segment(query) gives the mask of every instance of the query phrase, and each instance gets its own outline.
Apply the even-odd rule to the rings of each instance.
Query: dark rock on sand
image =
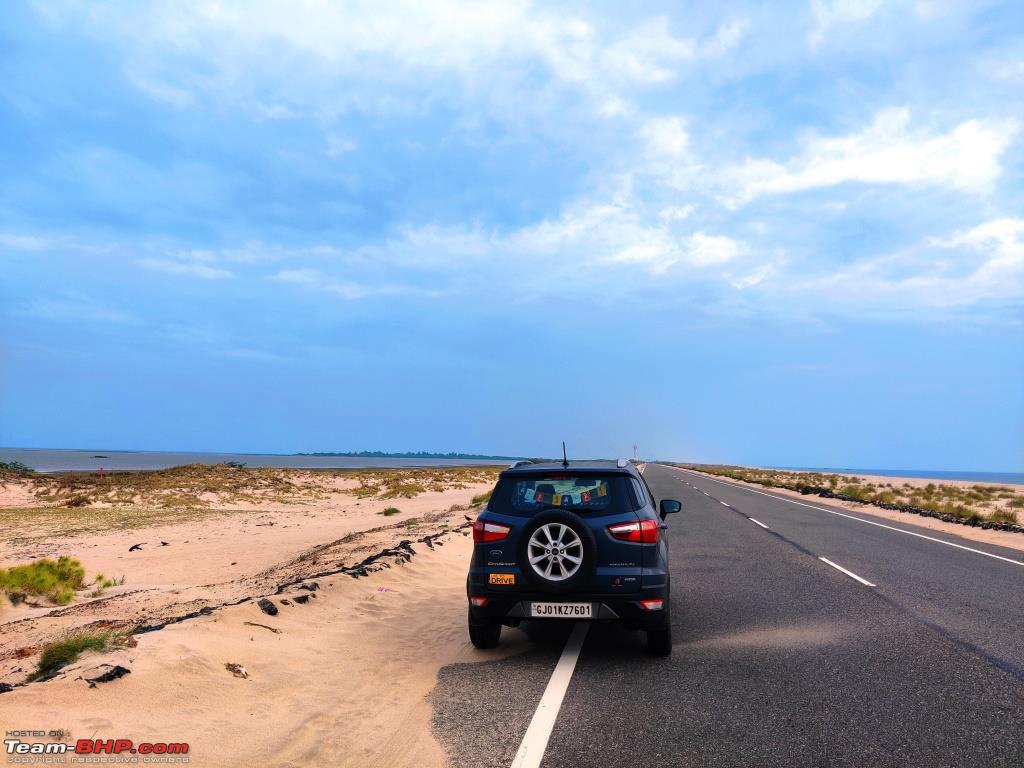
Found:
[[[114,665],[109,670],[94,678],[86,678],[90,688],[95,688],[97,683],[104,683],[112,681],[131,673],[129,669],[119,665]]]
[[[278,611],[277,607],[273,602],[266,598],[263,598],[259,600],[257,604],[262,611],[267,614],[272,616],[277,615]]]

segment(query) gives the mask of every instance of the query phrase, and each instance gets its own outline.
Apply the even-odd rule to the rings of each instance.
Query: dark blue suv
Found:
[[[516,626],[522,620],[572,619],[579,620],[616,620],[646,631],[650,651],[660,654],[671,653],[668,552],[665,517],[681,508],[679,501],[665,499],[658,510],[641,474],[631,463],[623,460],[549,463],[518,462],[501,473],[487,506],[473,524],[474,551],[467,580],[469,635],[477,648],[490,648],[498,644],[502,625]]]

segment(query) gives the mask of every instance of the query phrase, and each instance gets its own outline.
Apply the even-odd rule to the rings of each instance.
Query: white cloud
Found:
[[[131,314],[119,309],[101,304],[86,296],[76,294],[55,298],[40,298],[14,310],[16,314],[43,320],[65,322],[128,323],[134,320]]]
[[[628,101],[616,96],[612,96],[605,100],[598,108],[598,114],[604,117],[610,118],[628,116],[633,112],[633,108]]]
[[[47,241],[40,237],[7,232],[0,232],[0,249],[5,250],[30,251],[38,251],[47,247]]]
[[[873,184],[927,184],[977,192],[988,188],[1001,172],[1000,157],[1021,128],[1017,121],[968,120],[945,134],[911,129],[909,109],[890,109],[878,113],[873,123],[858,133],[832,138],[813,137],[805,141],[802,153],[783,163],[760,159],[749,159],[743,164],[725,167],[717,175],[717,184],[725,189],[723,199],[731,206],[743,204],[763,195],[784,194],[854,182]]]
[[[996,80],[1004,81],[1015,84],[1024,84],[1024,58],[1020,59],[996,59],[982,65],[982,69],[991,77]]]
[[[425,297],[433,297],[439,295],[436,291],[398,285],[386,285],[372,286],[353,281],[337,279],[315,268],[298,268],[279,271],[270,277],[271,280],[308,287],[320,291],[335,295],[347,300],[356,300],[374,296],[403,295],[415,295]]]
[[[356,149],[356,144],[342,136],[334,135],[329,135],[327,138],[327,156],[334,158],[352,152]]]
[[[732,261],[740,254],[743,244],[729,237],[708,235],[702,232],[697,232],[690,236],[686,244],[687,262],[699,267],[721,264]]]
[[[990,221],[945,238],[932,238],[916,247],[892,254],[862,260],[831,273],[773,286],[773,290],[780,296],[801,296],[801,305],[832,311],[851,311],[859,313],[874,310],[909,315],[1005,301],[1024,300],[1024,219],[1005,218]]]
[[[686,204],[684,205],[666,206],[660,210],[659,217],[665,221],[679,221],[687,219],[693,214],[696,209],[696,205],[692,204]]]
[[[784,263],[784,259],[780,259],[774,262],[770,262],[761,264],[748,271],[729,276],[729,282],[736,290],[743,290],[756,287],[779,272]]]
[[[209,261],[209,254],[205,252],[191,252],[191,256],[193,260],[189,262],[158,258],[146,258],[139,260],[138,264],[144,268],[169,274],[183,275],[207,279],[220,279],[229,278],[234,275],[229,271],[221,268],[211,266],[203,261]]]
[[[622,39],[603,50],[600,55],[601,69],[612,74],[615,78],[644,83],[659,83],[674,79],[679,64],[694,60],[698,55],[698,45],[693,39],[679,39],[672,35],[667,18],[662,17],[645,21]]]
[[[749,21],[745,19],[736,19],[720,26],[713,37],[702,45],[701,50],[704,55],[710,57],[722,56],[736,48],[745,37],[750,27]]]
[[[749,25],[743,18],[730,20],[705,39],[672,28],[667,17],[647,18],[631,24],[611,23],[590,11],[519,1],[486,4],[467,0],[440,0],[430,3],[414,2],[279,3],[266,0],[196,1],[125,5],[99,2],[38,10],[50,24],[74,24],[119,44],[127,56],[125,71],[131,82],[154,99],[185,108],[203,94],[231,103],[243,102],[261,117],[291,116],[302,110],[319,116],[338,112],[353,103],[393,106],[403,100],[388,94],[388,86],[398,82],[410,84],[426,99],[436,96],[440,79],[451,77],[479,95],[513,89],[520,104],[537,93],[537,77],[549,83],[578,87],[595,99],[594,110],[615,110],[614,90],[629,85],[653,85],[675,80],[683,67],[697,60],[722,56],[740,44]]]
[[[723,265],[734,260],[747,250],[745,244],[727,236],[707,234],[699,231],[682,238],[675,238],[666,229],[650,228],[644,232],[644,239],[625,247],[611,256],[610,261],[637,264],[645,267],[653,274],[660,275],[676,265],[683,265],[696,270]]]
[[[812,47],[820,46],[829,31],[836,27],[846,27],[862,23],[875,15],[883,5],[883,0],[812,0],[811,7],[815,21],[815,25],[809,37],[809,42]]]
[[[987,248],[1010,249],[1015,251],[1017,260],[1021,260],[1021,240],[1024,233],[1024,219],[1008,218],[1001,218],[986,222],[970,229],[958,232],[947,238],[934,238],[930,241],[937,246],[948,247],[967,246],[973,248]]]
[[[659,159],[666,158],[679,158],[686,157],[689,152],[690,137],[687,131],[686,121],[682,116],[672,115],[647,119],[640,132],[646,144],[646,149],[649,154]]]

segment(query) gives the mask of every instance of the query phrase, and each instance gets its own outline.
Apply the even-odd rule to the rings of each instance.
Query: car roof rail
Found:
[[[617,459],[617,468],[624,468],[629,465],[629,460],[624,458]]]
[[[509,465],[509,470],[523,465],[533,464],[532,460],[518,460]]]

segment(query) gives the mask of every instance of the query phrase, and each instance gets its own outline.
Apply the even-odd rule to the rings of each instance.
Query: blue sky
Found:
[[[923,469],[1024,470],[1024,16],[1020,4],[843,0],[783,4],[706,3],[330,3],[304,2],[3,3],[0,16],[0,445],[245,451],[432,450],[552,456],[563,438],[578,455],[625,455],[638,442],[642,456],[742,463]]]

